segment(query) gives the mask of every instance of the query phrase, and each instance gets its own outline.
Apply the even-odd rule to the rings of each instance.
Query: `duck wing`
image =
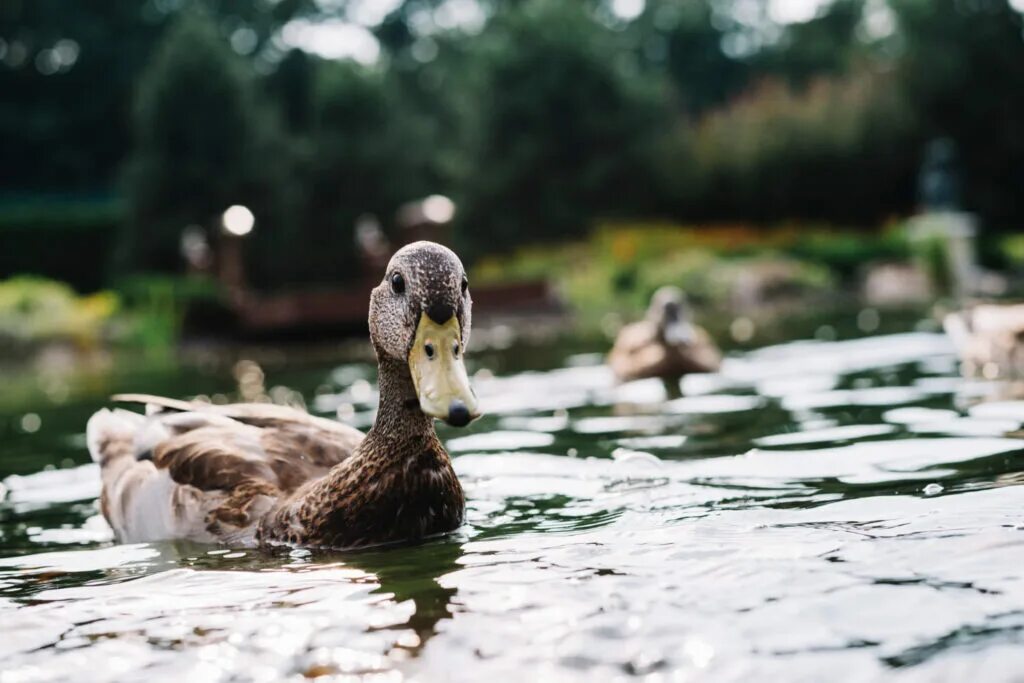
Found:
[[[721,353],[708,332],[703,327],[693,326],[694,332],[694,340],[689,344],[673,346],[671,355],[674,372],[680,374],[717,372],[720,368],[721,362]]]
[[[944,330],[952,342],[960,358],[968,364],[968,374],[990,371],[984,368],[990,364],[1001,373],[1018,374],[1024,373],[1024,304],[1009,305],[999,304],[978,304],[963,310],[947,314],[943,320]]]
[[[626,325],[620,331],[608,356],[608,363],[619,382],[649,377],[657,376],[659,364],[664,361],[664,350],[657,340],[655,327],[645,320]]]
[[[99,412],[89,421],[88,440],[93,458],[100,463],[103,480],[102,509],[120,541],[132,542],[176,538],[253,545],[257,522],[282,497],[327,474],[330,469],[350,456],[364,436],[356,429],[289,407],[262,404],[213,405],[131,394],[116,399],[148,404],[148,416],[121,410]]]

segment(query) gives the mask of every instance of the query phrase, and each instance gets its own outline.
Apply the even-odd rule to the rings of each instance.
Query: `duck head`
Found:
[[[471,302],[465,270],[459,258],[450,250],[436,243],[421,241],[407,245],[393,255],[382,282],[372,291],[369,314],[370,336],[379,358],[408,363],[420,408],[424,414],[445,421],[454,426],[465,426],[479,415],[477,400],[470,386],[463,360],[464,351],[469,338],[471,322]]]
[[[691,310],[685,293],[677,287],[671,286],[665,286],[658,289],[652,297],[647,314],[647,319],[655,325],[660,340],[664,343],[670,345],[687,345],[694,341],[695,333],[691,319]]]

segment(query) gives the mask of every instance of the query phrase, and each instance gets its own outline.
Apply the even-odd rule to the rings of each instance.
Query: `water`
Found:
[[[748,680],[754,676],[795,680],[1015,680],[1024,668],[1024,482],[1024,404],[1001,398],[1000,386],[960,380],[948,342],[937,334],[913,333],[839,342],[801,341],[731,356],[720,375],[688,378],[682,398],[667,400],[660,382],[644,381],[617,387],[594,354],[575,354],[561,346],[478,354],[475,384],[488,415],[468,430],[441,429],[468,495],[468,523],[455,534],[417,546],[344,553],[235,550],[179,543],[115,546],[97,508],[98,475],[84,451],[82,431],[87,415],[101,403],[95,395],[6,416],[0,474],[8,491],[0,515],[0,681],[187,680],[272,681],[330,675],[346,681],[448,681]],[[258,379],[299,391],[312,410],[367,426],[376,397],[368,364],[263,368]],[[229,371],[145,376],[134,388],[175,393],[230,391]]]

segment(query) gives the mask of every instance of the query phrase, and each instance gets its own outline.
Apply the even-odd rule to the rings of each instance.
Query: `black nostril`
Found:
[[[434,346],[430,343],[426,343],[424,347],[425,353],[428,358],[433,358],[434,354]]]
[[[427,316],[435,323],[439,325],[443,325],[451,318],[454,313],[454,309],[450,304],[441,302],[435,302],[428,307],[426,311]]]
[[[447,422],[452,426],[463,427],[470,423],[470,414],[468,408],[461,400],[455,399],[450,404]]]

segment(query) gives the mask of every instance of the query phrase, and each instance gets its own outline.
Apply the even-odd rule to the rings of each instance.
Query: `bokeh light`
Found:
[[[222,226],[227,233],[237,236],[244,236],[249,234],[253,229],[255,222],[254,214],[246,207],[241,205],[233,205],[226,210],[222,217]]]

